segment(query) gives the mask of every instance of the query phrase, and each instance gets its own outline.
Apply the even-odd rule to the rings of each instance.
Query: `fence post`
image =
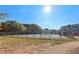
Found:
[[[43,30],[41,30],[40,38],[42,39],[42,32]],[[41,28],[42,29],[42,25]]]

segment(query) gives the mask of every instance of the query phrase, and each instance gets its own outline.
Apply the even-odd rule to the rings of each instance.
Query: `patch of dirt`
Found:
[[[22,42],[18,42],[20,43],[14,42],[4,42],[0,41],[1,42],[0,47],[0,54],[30,54],[39,53],[48,48],[50,45],[49,43],[42,44],[38,45],[34,45],[30,43],[24,42],[26,43]]]
[[[77,42],[71,42],[59,45],[52,46],[49,48],[48,48],[45,50],[39,53],[42,54],[78,54],[79,52],[79,41]]]

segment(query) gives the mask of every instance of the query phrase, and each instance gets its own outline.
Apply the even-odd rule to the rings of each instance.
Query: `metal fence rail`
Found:
[[[51,39],[56,38],[54,39],[59,39],[60,37],[60,35],[56,34],[24,34],[22,35],[13,35],[11,36],[16,37],[23,38],[21,37],[26,38],[44,38]],[[68,37],[62,36],[61,37],[62,38],[66,38]]]

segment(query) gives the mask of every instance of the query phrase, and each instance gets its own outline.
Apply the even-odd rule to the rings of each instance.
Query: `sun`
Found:
[[[44,6],[44,12],[46,13],[50,13],[51,11],[51,6]]]

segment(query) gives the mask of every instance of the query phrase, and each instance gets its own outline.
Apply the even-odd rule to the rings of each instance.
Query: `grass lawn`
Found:
[[[68,42],[75,41],[77,40],[69,39],[49,39],[37,38],[20,38],[7,36],[4,36],[0,37],[1,42],[2,41],[9,42],[17,42],[15,43],[27,42],[32,44],[37,45],[45,43],[51,43],[55,45],[60,44],[62,44]]]

